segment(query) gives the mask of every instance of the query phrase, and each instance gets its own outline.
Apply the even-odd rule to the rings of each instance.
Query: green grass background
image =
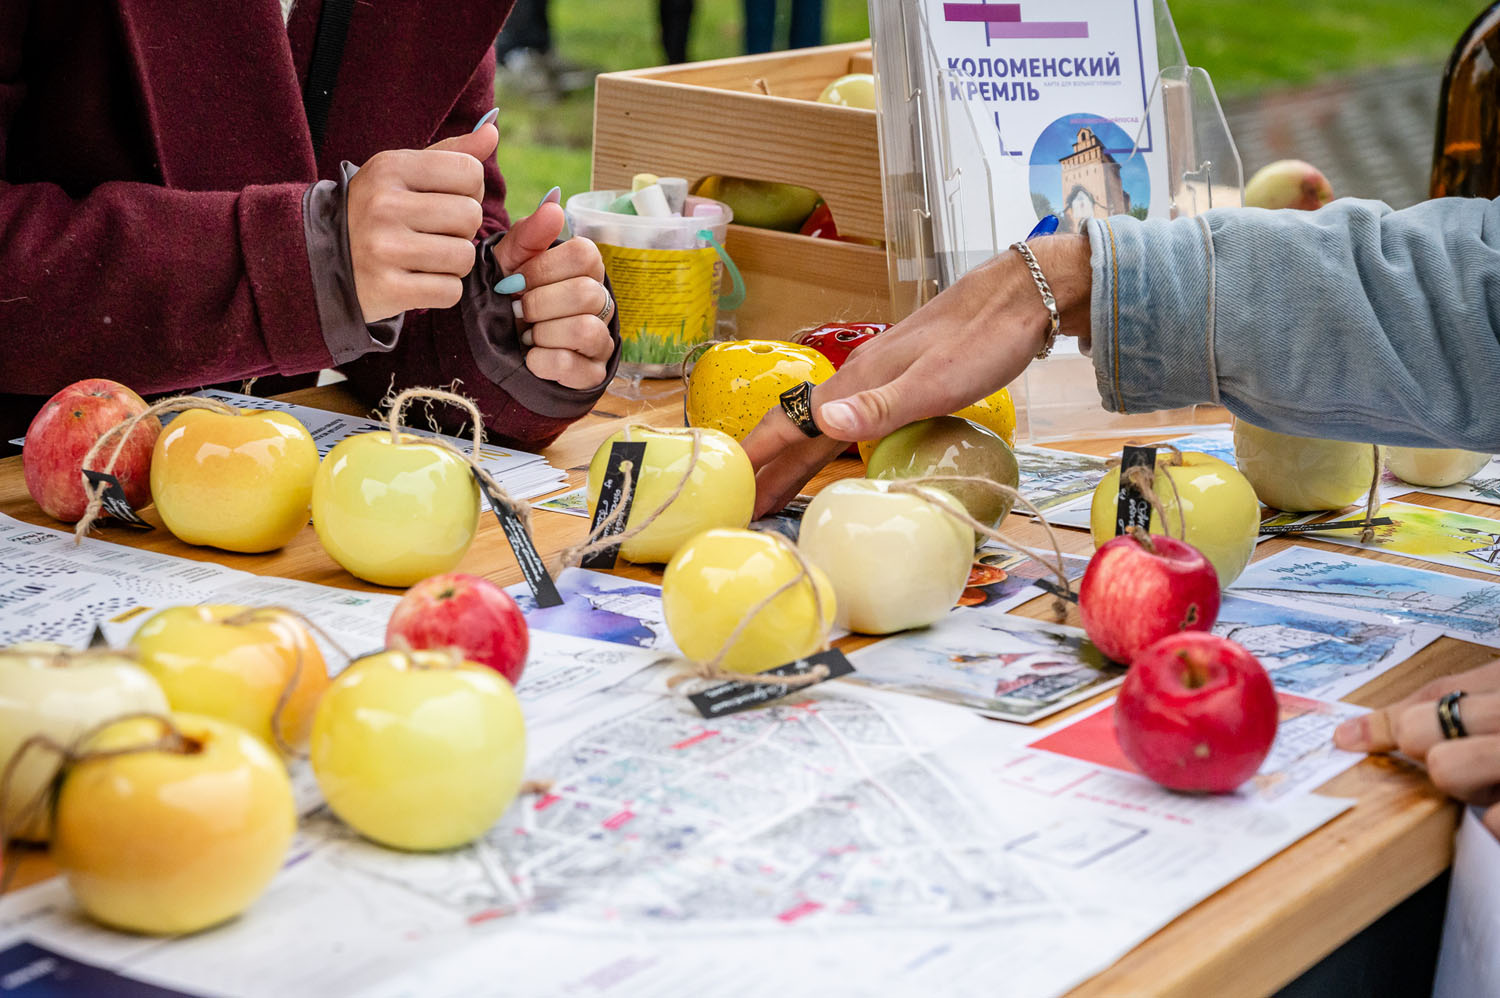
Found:
[[[1170,4],[1189,61],[1210,71],[1221,97],[1234,97],[1392,65],[1441,62],[1465,26],[1487,5],[1479,0],[1175,0]],[[592,93],[575,94],[558,103],[538,103],[506,90],[503,80],[498,88],[501,133],[500,166],[509,183],[507,203],[513,215],[527,215],[550,186],[561,185],[565,196],[588,188],[592,118]],[[636,68],[660,64],[656,0],[552,0],[549,8],[555,47],[564,59],[603,70]],[[741,5],[739,0],[698,0],[689,51],[694,60],[724,57],[741,53]],[[829,43],[868,37],[865,0],[825,0],[825,35]]]

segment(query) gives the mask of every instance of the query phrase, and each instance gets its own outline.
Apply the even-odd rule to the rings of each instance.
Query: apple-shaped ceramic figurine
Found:
[[[1374,449],[1370,444],[1293,436],[1255,426],[1242,419],[1236,419],[1233,432],[1236,466],[1250,483],[1259,499],[1272,508],[1289,512],[1305,512],[1340,509],[1365,499],[1370,489],[1375,467]]]
[[[888,323],[827,323],[798,334],[795,340],[798,344],[811,347],[825,356],[836,370],[840,369],[854,351],[890,327]]]
[[[0,649],[0,772],[4,771],[15,754],[31,737],[42,734],[61,746],[71,746],[79,736],[113,718],[139,712],[167,713],[168,703],[158,683],[128,655],[106,649],[80,651],[54,644],[33,642]],[[57,774],[61,759],[51,750],[32,748],[14,770],[0,823],[15,838],[45,842],[50,832],[50,808],[37,808],[23,825],[24,813]]]
[[[37,413],[27,429],[22,458],[27,489],[45,514],[72,524],[83,516],[88,500],[81,471],[83,459],[99,437],[127,419],[147,410],[147,405],[133,390],[108,379],[86,379],[69,385],[50,398]],[[141,420],[131,430],[113,470],[131,507],[139,509],[151,502],[149,471],[153,449],[160,431],[160,421],[154,416]],[[95,470],[102,470],[120,439],[120,434],[111,434],[95,461]]]
[[[816,100],[820,103],[869,110],[875,110],[875,80],[872,73],[850,73],[833,80],[823,88]]]
[[[525,722],[511,684],[496,671],[448,651],[387,651],[355,660],[334,682],[318,707],[311,744],[312,769],[330,808],[357,832],[383,845],[414,851],[450,849],[474,841],[495,823],[520,791],[526,754]]]
[[[941,503],[954,504],[954,497],[933,487],[918,486],[921,495],[892,490],[893,481],[848,479],[832,483],[815,496],[804,515],[798,544],[807,558],[827,575],[838,601],[837,624],[859,633],[884,634],[931,624],[952,610],[966,585],[974,553],[973,530],[942,509]]]
[[[1128,665],[1139,651],[1161,638],[1185,630],[1208,631],[1216,621],[1220,603],[1220,587],[1216,573],[1206,557],[1190,544],[1165,536],[1149,536],[1137,529],[1108,541],[1094,553],[1079,587],[1079,611],[1086,632],[1098,649],[1115,662]]]
[[[1221,587],[1227,587],[1241,574],[1253,554],[1260,526],[1260,505],[1249,483],[1237,470],[1221,460],[1198,452],[1185,452],[1180,465],[1167,463],[1176,459],[1171,455],[1158,455],[1153,491],[1168,515],[1165,524],[1154,511],[1147,532],[1176,537],[1180,530],[1179,505],[1186,528],[1185,541],[1203,553],[1213,566]],[[1091,533],[1097,549],[1116,535],[1120,471],[1116,467],[1096,486],[1091,507]]]
[[[523,672],[529,646],[528,624],[514,599],[501,587],[485,579],[459,572],[426,578],[409,589],[391,613],[384,640],[389,647],[417,649],[457,649],[465,659],[492,668],[514,685]]]
[[[1333,191],[1327,178],[1318,168],[1300,160],[1282,160],[1267,165],[1256,172],[1245,186],[1243,204],[1248,208],[1315,210],[1333,200]]]
[[[785,584],[801,576],[801,566],[784,541],[768,533],[740,529],[718,528],[702,532],[682,547],[667,566],[662,583],[662,610],[671,636],[684,655],[700,663],[714,660],[749,611]],[[805,578],[770,602],[751,620],[720,663],[726,670],[753,673],[786,664],[817,652],[837,613],[835,593],[823,571],[810,564],[812,583]],[[824,618],[820,622],[815,607],[820,599]]]
[[[265,552],[282,547],[307,524],[313,477],[319,462],[316,445],[303,425],[285,412],[246,410],[236,415],[199,409],[180,413],[157,439],[150,467],[151,494],[157,511],[169,531],[183,542],[245,553]]]
[[[722,202],[730,207],[734,221],[745,226],[795,232],[812,212],[819,199],[817,192],[801,186],[776,182],[713,175],[705,178],[697,184],[693,191],[696,196]]]
[[[1007,388],[1003,388],[988,396],[951,414],[983,427],[998,436],[1010,447],[1015,447],[1017,417],[1013,399]],[[861,441],[858,445],[858,456],[868,463],[870,457],[879,441]]]
[[[1279,719],[1279,705],[1270,678],[1257,659],[1236,642],[1208,633],[1190,631],[1164,637],[1135,655],[1114,707],[1115,732],[1122,752],[1146,776],[1171,790],[1205,793],[1230,793],[1255,774],[1273,746]]]
[[[72,763],[63,776],[56,806],[52,854],[80,908],[104,925],[137,933],[177,935],[199,931],[238,916],[254,902],[281,868],[296,827],[296,808],[288,775],[281,761],[256,738],[233,724],[180,712],[170,717],[182,737],[181,743],[151,748],[168,734],[161,721],[148,718],[124,719],[103,729],[81,746],[83,752],[122,753]]]
[[[687,389],[686,412],[688,425],[719,430],[739,441],[744,439],[768,410],[778,405],[782,393],[804,381],[819,384],[835,374],[834,368],[827,358],[811,347],[779,341],[757,340],[720,342],[703,352],[693,366]]]
[[[331,448],[314,479],[312,491],[313,524],[320,542],[331,557],[354,576],[377,585],[406,588],[427,577],[452,571],[466,554],[477,531],[480,493],[469,464],[458,454],[415,434],[401,433],[397,439],[384,430],[350,436]]]
[[[276,752],[284,746],[295,749],[305,745],[316,704],[329,682],[325,660],[305,625],[292,615],[271,608],[251,609],[239,605],[205,605],[169,607],[145,619],[131,640],[142,667],[159,682],[172,709],[214,717],[244,728]],[[277,704],[286,696],[277,719]]]
[[[644,466],[633,470],[633,500],[625,531],[644,521],[673,495],[692,466],[686,486],[678,497],[642,532],[627,539],[620,548],[620,557],[635,563],[666,563],[687,540],[713,527],[746,527],[752,518],[755,493],[754,471],[742,447],[726,433],[710,429],[699,429],[699,455],[696,465],[692,465],[693,433],[632,427],[628,439],[646,442]],[[597,450],[588,469],[588,509],[591,517],[595,515],[613,443],[626,439],[623,430],[609,437]]]
[[[1403,447],[1383,448],[1387,468],[1400,479],[1410,484],[1425,487],[1446,487],[1463,482],[1474,476],[1490,462],[1492,454],[1456,449],[1438,449]]]
[[[912,423],[884,437],[871,453],[867,463],[867,478],[872,479],[902,479],[932,476],[957,476],[981,478],[1016,489],[1019,484],[1019,468],[1012,449],[999,436],[976,424],[954,416],[942,416]],[[934,487],[954,495],[973,518],[990,527],[996,526],[1011,510],[1014,499],[1003,492],[977,484],[962,483],[937,483]],[[987,538],[978,535],[975,547],[982,545]]]

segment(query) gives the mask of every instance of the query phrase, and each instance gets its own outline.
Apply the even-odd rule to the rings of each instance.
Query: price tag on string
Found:
[[[1116,536],[1124,534],[1130,526],[1137,526],[1149,533],[1152,510],[1142,491],[1130,480],[1128,474],[1131,468],[1143,467],[1154,476],[1157,448],[1126,445],[1122,452],[1117,509]]]
[[[774,683],[754,683],[725,681],[688,697],[703,718],[712,719],[747,710],[781,698],[792,692],[806,689],[817,683],[794,686]],[[831,649],[763,672],[758,675],[797,676],[804,675],[822,664],[828,671],[828,675],[816,682],[822,682],[852,673],[855,669],[841,650]]]
[[[481,490],[485,495],[515,555],[518,564],[539,608],[560,606],[564,602],[526,526],[488,486],[476,469],[471,469]]]
[[[107,516],[125,525],[138,529],[151,530],[153,526],[138,515],[125,496],[122,485],[116,477],[105,472],[83,469],[82,471],[93,492],[101,483],[105,486],[102,498],[102,509]]]
[[[598,541],[625,531],[638,487],[632,487],[629,494],[624,493],[625,463],[629,462],[632,482],[638,485],[646,448],[645,441],[617,441],[611,447],[597,505],[591,522],[589,536]],[[580,564],[585,569],[609,569],[614,567],[618,556],[619,545],[612,545],[584,556]],[[599,528],[619,507],[623,507],[609,527],[601,533]]]

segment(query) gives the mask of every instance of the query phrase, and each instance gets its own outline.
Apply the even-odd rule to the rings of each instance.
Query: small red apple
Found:
[[[65,387],[46,402],[28,427],[23,452],[24,476],[29,493],[45,513],[64,522],[76,522],[82,517],[88,502],[81,470],[83,458],[99,437],[114,426],[148,408],[139,395],[123,385],[107,379],[85,379]],[[131,506],[138,510],[151,502],[149,471],[154,446],[161,427],[159,421],[154,417],[142,420],[132,431],[113,469]],[[103,470],[119,438],[113,435],[94,460],[95,470]]]
[[[1237,643],[1208,633],[1190,632],[1167,636],[1140,652],[1132,663],[1113,709],[1118,744],[1133,764],[1152,780],[1170,789],[1191,792],[1229,793],[1253,776],[1269,753],[1277,731],[1279,707],[1270,678],[1257,659]]]
[[[888,323],[828,323],[802,333],[795,339],[798,343],[811,347],[824,355],[837,370],[843,365],[853,351],[890,327]]]
[[[391,613],[386,633],[386,645],[393,647],[404,645],[413,650],[459,648],[464,658],[496,670],[513,685],[520,680],[529,648],[528,625],[511,595],[486,579],[462,573],[449,573],[429,577],[412,586]]]
[[[1149,535],[1135,527],[1131,532],[1106,542],[1093,554],[1080,585],[1079,608],[1086,633],[1103,654],[1117,662],[1130,665],[1142,649],[1168,635],[1183,631],[1207,631],[1214,625],[1220,605],[1219,581],[1212,564],[1195,546],[1167,536]]]

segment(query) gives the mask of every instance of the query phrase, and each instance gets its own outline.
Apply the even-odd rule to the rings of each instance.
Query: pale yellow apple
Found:
[[[630,439],[647,443],[643,467],[632,469],[633,502],[625,530],[643,522],[675,492],[691,466],[692,472],[680,495],[644,531],[623,542],[619,556],[636,563],[666,563],[686,541],[710,527],[746,527],[752,518],[755,493],[755,476],[748,458],[738,443],[726,433],[710,429],[701,429],[697,464],[692,463],[693,437],[690,433],[631,428]],[[588,508],[591,518],[596,510],[613,443],[626,439],[623,430],[609,437],[597,450],[588,469]]]
[[[289,779],[282,762],[244,729],[210,718],[180,713],[171,718],[187,741],[181,748],[149,748],[167,733],[161,721],[143,718],[116,722],[82,746],[84,752],[137,751],[75,763],[65,774],[57,801],[52,855],[79,905],[93,918],[109,926],[135,932],[166,935],[196,932],[237,916],[253,903],[280,869],[296,827],[296,810]]]
[[[1402,447],[1384,448],[1387,466],[1392,473],[1409,484],[1428,487],[1446,487],[1466,481],[1485,467],[1491,459],[1491,454],[1457,449],[1437,449]]]
[[[454,848],[480,837],[499,819],[519,791],[525,766],[526,738],[522,710],[509,682],[494,670],[440,651],[386,651],[355,660],[334,682],[317,710],[311,745],[312,766],[323,795],[335,813],[358,832],[379,843],[401,849],[426,851]]]
[[[313,477],[319,463],[317,449],[307,429],[285,412],[246,410],[235,416],[201,409],[179,413],[157,438],[150,468],[151,492],[156,509],[170,533],[184,542],[246,553],[270,551],[283,546],[307,524]]]
[[[802,572],[797,559],[776,536],[756,531],[724,528],[707,530],[684,545],[666,568],[662,585],[663,612],[670,634],[683,654],[697,662],[713,661],[749,611]],[[810,565],[812,582],[804,578],[773,600],[754,616],[720,663],[726,670],[753,673],[789,663],[818,651],[824,635],[836,616],[836,596],[827,576],[815,565]],[[823,619],[819,622],[813,586],[821,599]]]
[[[1367,499],[1376,465],[1374,449],[1370,444],[1293,436],[1255,426],[1241,419],[1236,420],[1233,433],[1237,467],[1250,483],[1260,500],[1273,508],[1289,512],[1304,512],[1339,509]]]

